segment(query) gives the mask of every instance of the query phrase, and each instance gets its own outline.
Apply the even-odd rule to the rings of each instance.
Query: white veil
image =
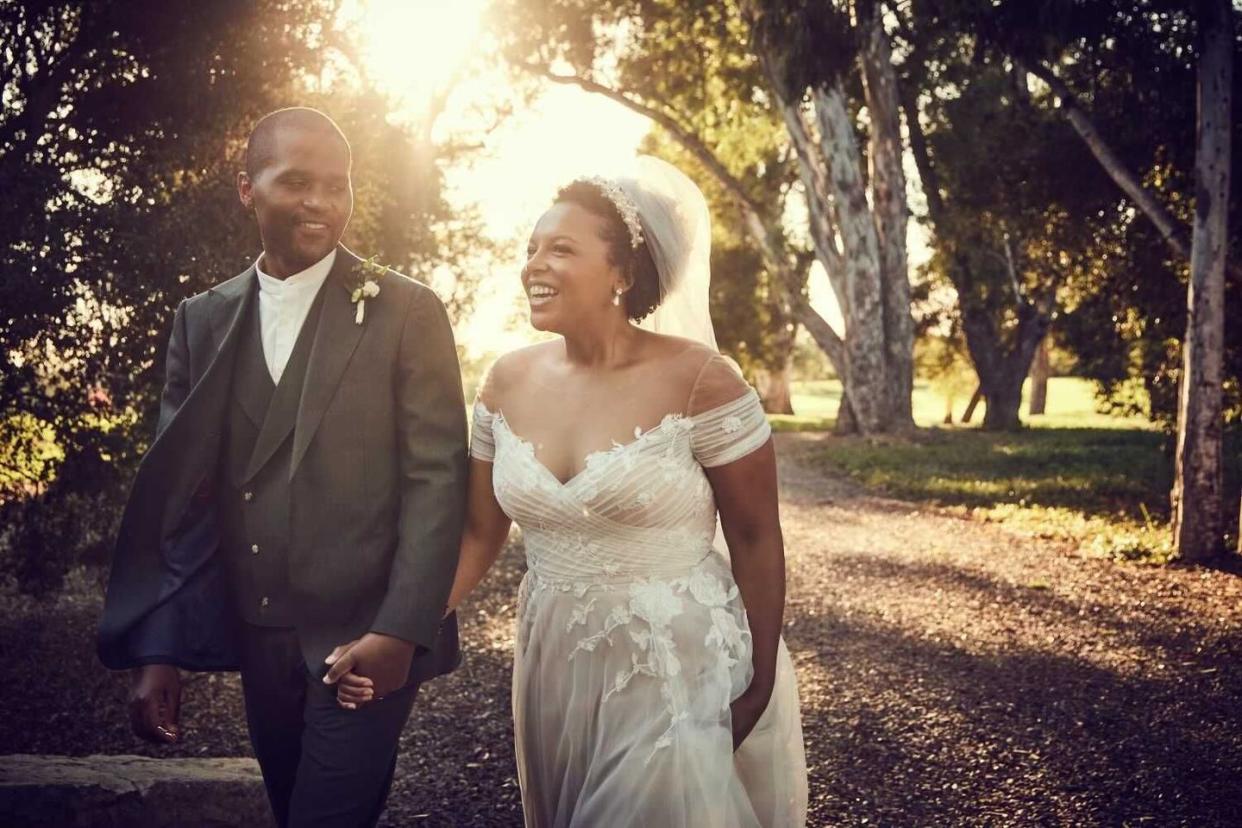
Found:
[[[708,204],[700,188],[680,170],[659,158],[643,155],[635,160],[633,173],[616,178],[615,183],[636,206],[644,240],[652,255],[661,284],[663,297],[656,309],[639,323],[639,327],[657,333],[691,339],[719,351],[709,308],[710,288],[711,219]],[[729,553],[718,517],[713,546],[727,557]]]
[[[711,233],[710,212],[702,191],[691,179],[671,164],[652,156],[638,156],[633,172],[616,178],[616,184],[632,201],[637,209],[644,239],[653,258],[661,284],[663,299],[655,311],[640,323],[640,327],[658,333],[691,339],[718,350],[709,308]]]

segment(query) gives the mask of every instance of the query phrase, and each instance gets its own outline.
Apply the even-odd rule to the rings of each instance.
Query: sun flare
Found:
[[[359,10],[358,27],[366,69],[386,90],[399,97],[405,106],[417,109],[445,86],[468,59],[477,43],[487,0],[366,0]]]

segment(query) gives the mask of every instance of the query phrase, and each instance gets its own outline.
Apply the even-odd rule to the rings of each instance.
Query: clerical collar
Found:
[[[338,251],[334,247],[327,256],[305,269],[282,280],[267,274],[262,268],[263,254],[255,261],[255,268],[262,290],[280,293],[283,289],[293,289],[312,286],[318,287],[331,271]]]

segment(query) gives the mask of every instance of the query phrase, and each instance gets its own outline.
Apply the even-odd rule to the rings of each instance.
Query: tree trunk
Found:
[[[856,418],[846,390],[842,395],[834,428],[834,434],[841,435],[854,435],[860,432]]]
[[[776,370],[770,369],[757,369],[755,376],[757,391],[760,397],[765,413],[791,415],[795,413],[792,405],[791,394],[791,366],[787,363],[781,368]]]
[[[875,218],[868,201],[859,148],[842,83],[838,81],[828,88],[815,90],[812,95],[822,157],[827,166],[828,203],[835,212],[844,255],[844,279],[849,306],[846,328],[847,373],[843,378],[858,428],[864,435],[888,430],[890,393],[887,372],[887,346],[885,332],[880,255]]]
[[[909,218],[903,162],[900,103],[889,37],[884,28],[877,4],[863,4],[865,32],[859,56],[865,99],[869,115],[869,176],[879,255],[887,377],[890,398],[886,417],[889,429],[895,431],[912,430],[914,426],[912,410],[914,326],[912,315],[906,238]]]
[[[1029,414],[1033,416],[1046,414],[1047,390],[1050,368],[1050,361],[1047,337],[1045,335],[1037,347],[1030,374],[1031,382],[1031,392],[1029,406]]]
[[[977,386],[970,399],[962,417],[960,422],[963,424],[969,424],[974,416],[974,413],[978,405],[983,398],[982,385]]]
[[[1003,372],[981,388],[986,401],[983,428],[989,431],[1015,431],[1021,429],[1022,424],[1019,416],[1022,384],[1026,373]]]
[[[1195,209],[1191,248],[1187,330],[1183,346],[1183,366],[1179,399],[1175,486],[1173,491],[1175,544],[1181,559],[1191,562],[1206,562],[1224,553],[1222,478],[1222,388],[1224,320],[1224,277],[1227,246],[1227,213],[1230,184],[1230,145],[1233,37],[1230,0],[1202,0],[1197,4],[1201,54],[1199,62]]]
[[[1021,428],[1020,409],[1022,385],[1030,369],[1035,350],[1046,334],[1048,319],[1029,304],[1020,305],[1017,330],[1013,333],[1014,341],[1006,346],[1001,340],[992,320],[983,309],[963,306],[963,330],[970,355],[980,381],[980,390],[987,403],[983,426],[987,430],[1016,430]]]

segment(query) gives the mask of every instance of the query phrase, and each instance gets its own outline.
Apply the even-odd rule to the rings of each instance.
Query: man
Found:
[[[259,121],[248,140],[245,171],[238,174],[239,199],[257,220],[264,251],[247,271],[181,303],[175,313],[156,440],[140,466],[122,522],[99,637],[100,657],[110,669],[134,669],[130,708],[133,729],[147,740],[178,741],[179,670],[241,670],[249,731],[276,818],[282,825],[373,825],[379,818],[395,767],[397,744],[420,682],[452,670],[458,659],[455,617],[441,618],[457,560],[465,495],[466,429],[461,384],[452,332],[442,304],[425,286],[359,259],[339,244],[353,210],[350,145],[334,122],[315,109],[278,110]],[[375,700],[355,708],[338,704],[334,688],[324,682],[330,661],[371,680]]]

